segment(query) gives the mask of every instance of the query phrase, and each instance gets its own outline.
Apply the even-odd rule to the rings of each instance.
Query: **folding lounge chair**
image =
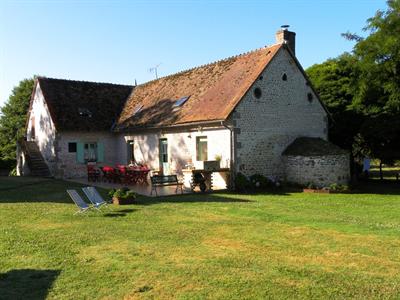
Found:
[[[78,211],[74,213],[74,215],[80,213],[85,213],[91,208],[81,197],[77,192],[76,190],[67,190],[67,192],[73,201],[78,207],[79,209]]]
[[[106,207],[109,208],[108,203],[105,201],[104,200],[95,188],[96,187],[83,187],[82,190],[94,207],[98,209],[102,207]]]

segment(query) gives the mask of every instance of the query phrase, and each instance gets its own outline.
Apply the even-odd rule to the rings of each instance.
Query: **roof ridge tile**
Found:
[[[204,64],[200,65],[187,69],[182,70],[175,73],[170,74],[151,80],[141,84],[136,85],[139,86],[144,86],[148,84],[150,84],[162,79],[166,79],[171,77],[174,76],[181,75],[181,74],[190,72],[194,70],[206,67],[215,64],[226,61],[246,55],[259,51],[270,48],[275,45],[270,46],[266,45],[259,48],[253,49],[246,52],[242,52],[242,53],[217,60]]]
[[[46,80],[63,81],[79,83],[87,83],[101,85],[124,86],[127,87],[134,87],[134,85],[122,84],[106,82],[101,82],[82,80],[77,80],[71,79],[59,78],[49,77],[41,75],[42,76],[37,76],[38,81],[39,80],[43,79]]]

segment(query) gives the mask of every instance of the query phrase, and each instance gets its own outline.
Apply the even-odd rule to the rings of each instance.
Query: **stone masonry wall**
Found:
[[[284,177],[283,161],[281,154],[288,145],[298,137],[302,136],[327,138],[327,114],[308,84],[306,79],[286,49],[281,49],[249,90],[232,115],[232,120],[236,130],[236,143],[235,147],[236,157],[236,171],[249,175],[258,173],[267,176],[273,176]],[[255,94],[255,88],[261,89],[261,97],[257,98]]]
[[[85,163],[81,163],[77,161],[77,153],[68,153],[68,143],[73,142],[92,143],[103,143],[104,147],[104,162],[98,163],[101,165],[113,165],[120,163],[126,163],[125,161],[121,161],[122,157],[118,157],[118,145],[117,140],[118,136],[110,132],[65,132],[57,134],[56,146],[57,156],[57,166],[55,176],[58,178],[74,178],[85,177],[87,174],[87,168]]]
[[[348,154],[341,155],[333,155],[309,157],[299,156],[288,156],[284,157],[286,178],[286,181],[306,185],[310,183],[319,187],[329,187],[332,183],[343,184],[348,184],[350,177],[349,167],[350,165],[350,158]]]

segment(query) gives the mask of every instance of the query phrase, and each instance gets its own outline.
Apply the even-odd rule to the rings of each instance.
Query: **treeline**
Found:
[[[31,95],[33,89],[34,79],[25,79],[20,82],[19,85],[14,88],[8,100],[1,109],[0,122],[0,170],[10,170],[14,168],[16,164],[16,144],[18,139],[24,137],[26,118]]]
[[[355,161],[360,161],[365,156],[381,160],[381,164],[393,164],[395,160],[400,159],[400,0],[387,1],[387,9],[383,11],[377,11],[375,15],[367,20],[367,24],[364,30],[366,37],[351,33],[344,33],[343,37],[356,43],[351,53],[344,53],[337,58],[329,59],[323,63],[311,66],[306,71],[317,91],[332,115],[329,133],[330,140],[343,148],[350,150]]]

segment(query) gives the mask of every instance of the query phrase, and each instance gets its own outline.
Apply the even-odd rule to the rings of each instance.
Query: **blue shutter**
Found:
[[[104,162],[104,144],[99,142],[98,144],[97,142],[97,162]]]
[[[82,163],[84,163],[84,144],[81,142],[77,142],[77,149],[76,154],[77,162]]]

